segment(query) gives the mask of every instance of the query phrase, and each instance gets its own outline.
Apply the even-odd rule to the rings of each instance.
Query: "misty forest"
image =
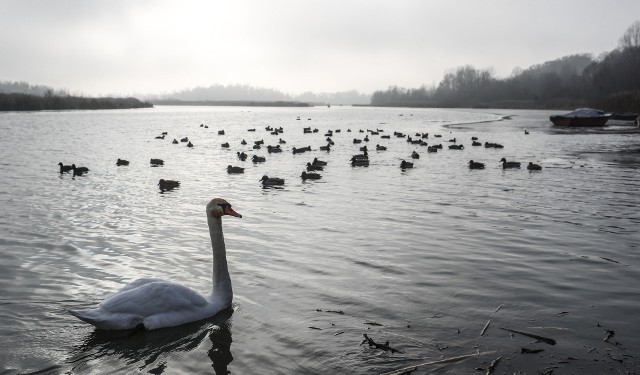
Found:
[[[134,108],[149,107],[154,104],[169,105],[189,104],[194,105],[290,105],[297,106],[309,104],[364,105],[398,107],[438,107],[511,108],[534,109],[571,109],[584,106],[591,106],[617,112],[637,112],[640,105],[640,21],[635,21],[620,38],[618,48],[595,58],[590,54],[579,54],[567,56],[532,66],[526,69],[516,68],[508,78],[497,78],[491,68],[479,69],[471,65],[460,66],[445,74],[440,83],[432,87],[406,88],[395,86],[366,95],[353,90],[333,93],[319,93],[307,92],[297,95],[284,93],[275,89],[259,88],[248,85],[216,85],[186,89],[167,94],[136,95],[146,102],[133,98],[88,98],[81,95],[71,95],[62,90],[56,91],[49,87],[21,82],[0,82],[0,111],[84,109]]]

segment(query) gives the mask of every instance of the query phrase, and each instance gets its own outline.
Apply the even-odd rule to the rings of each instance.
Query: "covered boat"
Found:
[[[601,110],[586,108],[579,108],[572,112],[562,115],[558,115],[550,116],[550,119],[553,124],[557,126],[575,126],[579,127],[582,126],[587,127],[604,126],[611,117],[611,115]]]

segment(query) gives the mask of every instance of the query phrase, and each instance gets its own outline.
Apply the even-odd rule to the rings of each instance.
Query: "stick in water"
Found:
[[[501,327],[499,328],[510,332],[519,334],[533,338],[548,344],[551,345],[555,345],[556,341],[553,339],[533,334],[520,331],[514,330],[507,328]]]

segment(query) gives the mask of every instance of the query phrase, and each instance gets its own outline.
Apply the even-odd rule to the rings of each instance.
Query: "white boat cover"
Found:
[[[563,116],[568,117],[594,117],[605,116],[606,114],[604,111],[595,109],[587,108],[579,108],[572,112],[563,115]]]

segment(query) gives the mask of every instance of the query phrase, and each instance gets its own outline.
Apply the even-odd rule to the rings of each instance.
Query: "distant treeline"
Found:
[[[514,108],[544,108],[569,109],[585,106],[592,106],[615,112],[640,112],[640,21],[636,21],[627,30],[620,40],[619,48],[596,59],[586,54],[568,56],[531,67],[525,70],[515,69],[511,77],[504,79],[495,78],[491,69],[477,69],[469,65],[458,68],[446,74],[442,81],[436,87],[428,88],[424,86],[416,89],[409,89],[393,86],[386,90],[373,92],[370,105],[378,106]]]
[[[211,101],[205,100],[195,101],[189,101],[168,99],[166,100],[153,100],[153,104],[158,105],[183,106],[242,106],[265,107],[311,107],[309,103],[286,101],[237,101],[229,100]]]
[[[370,95],[360,93],[354,90],[330,93],[320,93],[306,92],[298,95],[288,94],[282,92],[274,89],[256,87],[248,85],[221,85],[217,84],[206,87],[197,87],[174,92],[169,94],[150,96],[151,95],[144,96],[146,100],[156,103],[160,100],[201,101],[209,101],[218,102],[222,101],[245,102],[295,102],[319,104],[352,105],[350,104],[368,104],[370,100]]]
[[[0,93],[0,111],[26,111],[49,110],[86,110],[143,108],[154,107],[151,103],[141,101],[135,98],[113,98],[109,97],[95,98],[66,95],[54,95],[50,89],[44,96],[20,93]]]

